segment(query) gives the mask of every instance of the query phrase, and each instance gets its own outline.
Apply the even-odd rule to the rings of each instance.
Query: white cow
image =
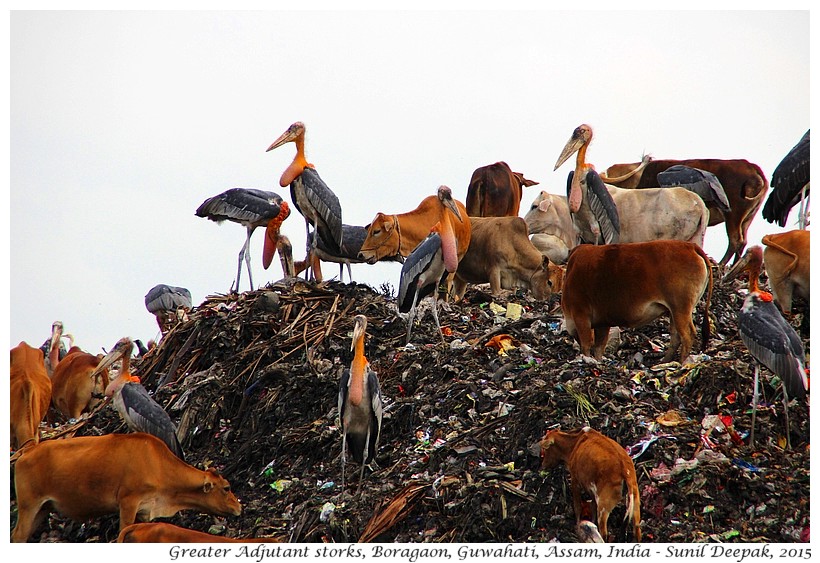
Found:
[[[574,228],[566,197],[541,191],[533,202],[529,211],[524,218],[530,233],[532,242],[541,253],[549,258],[552,263],[561,264],[566,263],[568,252],[578,244],[578,236]]]

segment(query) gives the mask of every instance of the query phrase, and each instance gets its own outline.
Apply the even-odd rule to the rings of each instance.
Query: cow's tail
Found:
[[[793,258],[788,267],[783,271],[783,277],[789,276],[797,265],[798,261],[798,256],[794,253],[778,244],[771,238],[771,235],[767,235],[762,238],[761,242],[766,246],[774,248]]]
[[[632,520],[633,526],[633,532],[634,536],[633,541],[638,542],[641,540],[640,527],[640,497],[636,477],[634,472],[630,471],[630,477],[625,478],[627,489],[627,493],[625,501],[626,508],[624,522]]]
[[[702,350],[706,350],[711,336],[709,308],[712,296],[713,288],[713,277],[711,260],[700,246],[694,245],[697,252],[703,260],[706,266],[708,274],[708,282],[706,299],[705,303],[703,320],[701,332],[702,346]]]
[[[468,217],[476,217],[483,216],[481,212],[481,207],[484,200],[484,180],[478,177],[475,182],[471,184],[468,190],[468,196],[466,203],[466,208]]]

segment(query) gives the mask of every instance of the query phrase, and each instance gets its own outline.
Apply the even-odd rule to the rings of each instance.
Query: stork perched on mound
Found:
[[[160,438],[177,457],[184,461],[184,454],[176,434],[177,429],[167,413],[149,394],[138,378],[130,374],[130,357],[133,347],[132,341],[127,338],[122,338],[112,351],[121,355],[122,361],[119,375],[109,383],[105,390],[105,395],[112,398],[114,406],[123,420],[132,431],[148,433]]]
[[[296,144],[296,155],[280,178],[280,187],[290,185],[292,201],[305,219],[306,229],[306,240],[310,240],[310,226],[314,225],[314,230],[332,252],[337,253],[341,251],[343,236],[341,206],[337,197],[323,181],[312,164],[308,163],[305,156],[305,125],[301,122],[295,122],[269,146],[266,152],[290,142]],[[318,239],[314,236],[311,243],[307,242],[307,255],[313,255],[318,245]]]
[[[359,314],[355,318],[351,345],[354,355],[350,368],[343,373],[339,384],[338,409],[342,430],[342,494],[344,494],[344,480],[346,457],[349,443],[349,451],[355,461],[361,464],[361,469],[357,495],[361,486],[365,465],[373,461],[377,451],[381,428],[383,410],[378,375],[371,368],[364,354],[364,342],[368,317]]]
[[[738,327],[741,338],[754,358],[765,366],[780,379],[784,395],[783,399],[787,430],[787,444],[790,449],[788,407],[789,397],[803,400],[807,397],[808,385],[805,354],[800,338],[775,305],[771,294],[760,289],[758,283],[763,261],[763,252],[761,246],[753,246],[746,253],[724,276],[724,282],[735,278],[742,272],[747,271],[749,275],[749,292],[738,315]],[[757,406],[758,373],[759,369],[756,363],[755,370],[753,405],[753,414],[750,444],[754,442],[754,418]]]
[[[571,137],[564,147],[555,165],[554,170],[558,169],[571,155],[577,152],[575,170],[569,173],[567,181],[567,197],[574,223],[583,241],[592,244],[606,244],[619,242],[620,224],[617,208],[603,181],[593,167],[585,162],[586,152],[593,135],[590,125],[582,124],[575,129]]]
[[[431,234],[412,251],[403,264],[400,276],[398,302],[400,312],[409,313],[407,342],[409,345],[417,305],[419,301],[432,294],[433,298],[433,313],[437,329],[444,344],[444,340],[437,314],[437,302],[438,286],[448,273],[456,273],[459,261],[457,252],[458,244],[449,213],[445,211],[441,220],[432,227]],[[441,186],[438,193],[443,204],[460,221],[464,221],[451,196],[449,188]]]
[[[246,227],[246,240],[239,253],[237,274],[235,284],[231,286],[230,292],[238,292],[243,256],[246,263],[251,291],[253,291],[252,272],[251,274],[249,247],[252,234],[257,227],[266,226],[266,233],[263,250],[263,267],[267,269],[277,248],[281,224],[291,213],[288,205],[277,193],[250,188],[233,188],[206,200],[197,208],[195,215],[207,218],[218,223],[227,220],[238,223]]]
[[[161,332],[163,335],[169,331],[171,327],[171,319],[175,318],[178,310],[188,311],[193,307],[191,292],[186,288],[171,286],[163,284],[158,284],[151,289],[145,296],[145,305],[147,310],[155,316]]]
[[[777,222],[781,227],[785,226],[791,209],[799,202],[800,206],[798,228],[803,229],[807,226],[807,209],[804,205],[804,200],[809,195],[810,173],[810,130],[808,130],[797,144],[793,147],[776,168],[772,176],[771,185],[772,191],[763,207],[762,214],[764,219],[771,223]]]

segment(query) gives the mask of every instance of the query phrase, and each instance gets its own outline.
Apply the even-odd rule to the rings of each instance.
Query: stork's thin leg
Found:
[[[351,267],[350,262],[346,262],[346,265],[348,273],[348,283],[352,283],[352,278]],[[341,265],[340,267],[340,278],[341,276]]]
[[[806,186],[804,185],[801,191],[801,196],[799,209],[798,220],[798,228],[802,230],[806,228],[806,215],[807,205],[805,200],[806,198]]]
[[[754,446],[755,425],[756,413],[758,402],[758,393],[759,371],[759,367],[756,362],[755,366],[754,387],[753,395],[752,416],[750,438],[750,446]]]
[[[247,233],[246,240],[239,253],[238,258],[238,264],[236,280],[236,287],[231,286],[231,292],[235,291],[239,294],[239,288],[241,273],[242,262],[249,249],[249,242],[251,237],[252,231],[251,229],[247,229]],[[250,269],[249,272],[250,275]]]
[[[248,272],[249,281],[250,285],[250,290],[253,291],[254,289],[252,278],[251,267],[251,261],[249,244],[250,238],[248,240],[245,251],[245,260]]]
[[[341,457],[342,468],[341,491],[342,499],[344,498],[345,488],[345,474],[346,452],[346,433],[347,432],[343,431],[343,437]]]
[[[408,331],[406,345],[410,343],[411,333],[414,319],[417,305],[418,297],[418,289],[417,287],[415,292],[412,306],[408,314]]]
[[[361,487],[363,479],[365,467],[369,451],[370,436],[370,432],[369,427],[367,432],[364,446],[364,450],[362,458],[362,464],[360,472],[360,477],[356,492],[356,496],[360,496]]]
[[[315,248],[315,244],[311,244],[310,239],[310,223],[306,218],[305,222],[306,228],[306,256],[310,257],[312,256],[311,249]],[[310,281],[313,277],[313,270],[311,261],[309,261],[305,270],[305,280]],[[314,230],[314,240],[317,234]]]
[[[437,287],[432,296],[433,301],[432,308],[434,318],[437,329],[443,343],[446,347],[446,342],[443,335],[440,324],[437,312],[437,303],[438,299],[437,297],[438,289]]]
[[[786,429],[787,449],[791,451],[790,434],[790,425],[788,409],[788,405],[789,399],[785,384],[782,380],[781,382],[783,393],[783,400],[784,410]]]

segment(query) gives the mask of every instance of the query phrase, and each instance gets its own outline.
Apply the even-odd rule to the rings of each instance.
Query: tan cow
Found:
[[[494,216],[518,216],[520,203],[522,196],[522,188],[535,185],[539,183],[528,179],[521,173],[513,172],[506,162],[500,161],[493,164],[477,168],[472,175],[467,192],[466,205],[469,216],[489,217]]]
[[[18,521],[12,533],[12,542],[25,542],[51,510],[80,522],[119,511],[120,530],[138,520],[145,521],[160,517],[169,517],[184,509],[193,509],[220,516],[239,516],[242,507],[231,490],[229,483],[213,468],[202,471],[178,459],[159,438],[144,433],[78,437],[42,442],[24,452],[16,463],[14,479],[18,509]]]
[[[389,215],[379,212],[367,228],[367,236],[361,246],[359,256],[369,264],[398,255],[407,257],[419,243],[425,239],[434,225],[443,219],[443,215],[448,208],[440,194],[425,197],[415,210],[405,213]],[[455,203],[462,221],[453,221],[453,226],[458,242],[457,254],[460,259],[466,253],[470,242],[471,226],[465,206],[460,202],[449,197]]]
[[[46,414],[51,400],[52,383],[47,374],[43,352],[39,349],[30,346],[23,341],[10,351],[10,435],[13,449],[21,448],[25,443],[39,443],[39,426]]]
[[[634,463],[621,445],[595,430],[586,427],[580,430],[566,432],[556,429],[548,431],[540,442],[542,469],[550,469],[562,463],[567,465],[570,475],[570,481],[577,526],[581,524],[581,491],[587,491],[593,495],[593,507],[601,537],[606,541],[608,533],[607,525],[609,514],[622,498],[624,486],[626,484],[626,519],[632,519],[634,542],[641,542],[640,515],[640,498]]]
[[[471,241],[467,252],[459,262],[454,284],[455,299],[461,299],[465,293],[467,284],[490,283],[492,293],[496,295],[503,289],[521,288],[531,290],[536,299],[542,300],[548,298],[551,292],[552,282],[559,283],[562,272],[559,268],[550,264],[546,256],[542,255],[529,239],[527,225],[521,217],[471,217],[472,227]]]
[[[570,214],[566,196],[554,195],[542,190],[534,201],[524,218],[531,236],[531,240],[535,246],[555,264],[565,264],[570,250],[580,243]]]
[[[109,382],[109,366],[120,356],[112,351],[107,355],[94,355],[84,352],[79,347],[72,347],[67,354],[59,363],[55,369],[52,378],[52,402],[57,410],[69,419],[78,419],[82,413],[92,410],[103,398],[103,393]]]
[[[639,173],[629,176],[629,172],[639,167],[641,163],[616,164],[609,167],[602,178],[606,182],[625,188],[657,188],[659,184],[657,175],[673,165],[683,165],[711,172],[717,177],[723,187],[730,204],[730,211],[723,212],[713,205],[709,207],[709,226],[716,225],[725,221],[728,240],[728,247],[719,264],[724,265],[734,256],[735,261],[740,258],[746,245],[747,231],[763,201],[769,186],[768,181],[759,166],[744,160],[701,159],[673,160],[650,160]],[[624,180],[614,179],[624,176]]]
[[[279,542],[273,538],[233,538],[221,536],[186,528],[163,522],[134,523],[122,529],[117,538],[117,543],[251,543]]]
[[[793,230],[787,232],[763,236],[762,242],[765,246],[763,254],[764,266],[769,278],[769,282],[776,302],[784,313],[788,315],[791,311],[793,294],[809,301],[810,285],[810,232],[805,230]]]
[[[640,327],[663,315],[670,315],[670,346],[662,360],[669,362],[679,348],[681,363],[686,359],[692,347],[696,332],[692,317],[695,308],[704,291],[708,288],[702,328],[702,346],[706,348],[710,331],[708,310],[713,285],[710,259],[700,247],[692,243],[672,240],[660,240],[630,244],[578,245],[570,254],[567,265],[561,301],[567,332],[579,342],[581,354],[601,360],[611,327]]]

